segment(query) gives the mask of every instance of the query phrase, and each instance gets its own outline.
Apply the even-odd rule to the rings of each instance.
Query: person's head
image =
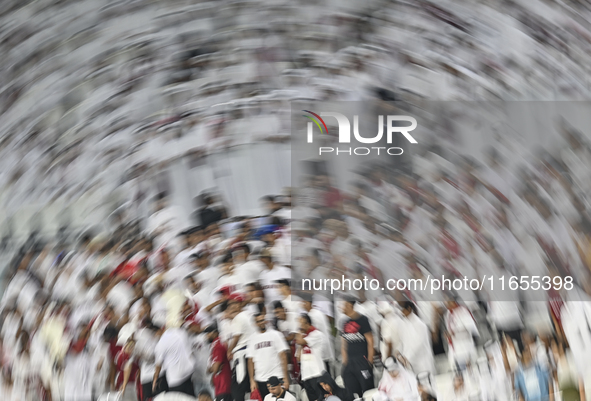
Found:
[[[103,313],[103,315],[106,321],[111,321],[115,319],[115,312],[114,308],[110,305],[107,305],[104,310]]]
[[[193,246],[192,241],[191,230],[189,229],[182,231],[179,235],[182,239],[184,247],[184,249],[187,249]]]
[[[273,263],[273,259],[270,251],[267,247],[260,252],[259,258],[260,260],[267,268],[272,269],[274,264]]]
[[[337,235],[341,238],[347,238],[349,235],[349,229],[347,223],[344,221],[338,221],[338,224],[335,225]]]
[[[291,295],[291,288],[290,284],[291,284],[289,279],[279,279],[281,280],[277,280],[278,286],[279,291],[283,297],[287,297]]]
[[[302,293],[299,295],[302,301],[301,303],[301,307],[307,312],[308,312],[312,309],[313,303],[313,294],[306,292],[307,293]]]
[[[200,250],[191,256],[193,264],[196,268],[200,271],[208,267],[209,265],[209,253],[205,250]]]
[[[147,298],[143,298],[142,301],[141,305],[139,309],[138,315],[140,319],[140,321],[142,321],[150,319],[151,313],[151,307],[150,302]]]
[[[247,261],[250,254],[250,247],[245,243],[242,244],[238,246],[237,246],[232,249],[232,253],[234,261],[237,264],[242,264],[246,262]]]
[[[91,326],[86,322],[82,322],[78,327],[79,331],[79,335],[78,338],[83,340],[87,340],[88,339],[90,334],[90,330]]]
[[[281,207],[280,205],[276,203],[275,198],[276,197],[272,195],[268,195],[261,198],[261,204],[266,213],[271,214],[280,209]]]
[[[307,313],[300,315],[300,328],[301,332],[305,333],[309,331],[312,325],[312,322],[310,317]]]
[[[165,193],[160,193],[156,196],[155,203],[155,210],[158,211],[164,209],[167,205],[167,198]]]
[[[198,394],[198,401],[213,401],[213,399],[211,395],[208,391],[204,390]]]
[[[208,206],[212,205],[214,202],[214,198],[212,195],[208,194],[204,194],[203,197],[203,205],[207,207]]]
[[[445,301],[445,305],[448,310],[452,310],[456,308],[459,305],[457,296],[451,294],[447,296]]]
[[[532,363],[533,359],[532,353],[530,347],[524,347],[522,353],[521,361],[523,366],[527,367],[528,366]]]
[[[266,332],[266,319],[265,314],[261,313],[257,313],[255,316],[255,323],[259,331],[262,333]]]
[[[399,302],[401,309],[402,312],[405,317],[407,317],[413,313],[416,313],[415,309],[416,307],[413,302],[406,300],[408,301],[405,301]]]
[[[234,265],[233,256],[231,252],[227,252],[223,259],[222,259],[220,269],[223,273],[230,274],[232,273],[234,269]]]
[[[535,337],[530,331],[524,330],[521,334],[523,344],[529,346],[534,343],[535,343],[536,340]]]
[[[329,381],[321,377],[318,382],[320,386],[325,392],[329,394],[333,394],[333,389],[331,385],[331,383],[327,382]]]
[[[288,318],[287,317],[285,309],[283,305],[280,301],[275,301],[273,304],[273,308],[274,314],[279,320],[284,321]]]
[[[257,302],[262,299],[264,299],[264,294],[262,286],[257,282],[253,282],[246,285],[246,292],[247,290],[246,297],[248,302]]]
[[[230,316],[236,314],[241,311],[243,303],[245,299],[244,295],[239,293],[232,293],[228,298],[228,305],[227,312]]]
[[[273,246],[275,243],[276,239],[276,235],[274,231],[270,229],[264,229],[259,238],[269,246]]]
[[[130,280],[134,285],[134,289],[139,290],[141,291],[142,287],[142,285],[146,282],[150,275],[150,272],[145,262],[144,261],[139,264],[138,270],[135,272]]]
[[[202,242],[203,238],[203,227],[199,226],[194,226],[190,231],[189,240],[192,246],[195,246]]]
[[[274,376],[268,379],[267,383],[267,387],[270,393],[276,397],[278,397],[282,394],[284,390],[282,386],[283,382],[282,380]]]
[[[187,275],[183,280],[183,284],[192,294],[196,294],[201,288],[201,283],[196,280],[192,275]]]
[[[352,297],[347,297],[342,300],[341,305],[341,310],[345,315],[351,317],[354,313],[354,308],[356,301],[357,300]]]
[[[81,235],[80,238],[79,242],[79,246],[81,250],[87,250],[93,238],[93,237],[91,232],[86,232]]]
[[[160,252],[160,260],[164,268],[168,268],[169,267],[170,259],[169,253],[167,249],[162,249]]]
[[[214,342],[219,335],[219,331],[217,327],[217,325],[213,324],[205,328],[204,332],[209,342],[210,343]]]
[[[29,335],[26,331],[22,331],[19,339],[19,343],[21,352],[28,353],[29,353],[30,349],[30,340]]]

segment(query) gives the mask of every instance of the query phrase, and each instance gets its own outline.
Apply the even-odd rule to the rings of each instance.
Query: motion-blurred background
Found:
[[[107,225],[114,210],[120,209],[136,218],[147,218],[153,196],[165,190],[187,216],[195,209],[194,197],[209,189],[217,190],[234,214],[258,213],[260,196],[278,192],[290,183],[289,148],[290,135],[289,102],[295,100],[368,100],[382,93],[417,105],[424,100],[588,100],[588,53],[590,39],[587,2],[499,1],[476,2],[468,1],[259,1],[40,1],[3,1],[0,27],[1,65],[0,88],[1,131],[1,234],[6,240],[21,241],[35,231],[50,234],[73,231],[86,225]]]

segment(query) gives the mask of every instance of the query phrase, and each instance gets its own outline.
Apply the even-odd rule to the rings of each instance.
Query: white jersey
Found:
[[[399,330],[399,337],[400,339],[398,351],[409,361],[415,374],[426,372],[435,373],[434,357],[431,345],[431,334],[427,325],[415,314],[411,313],[409,316],[400,320],[401,326]]]
[[[269,328],[265,333],[257,333],[251,336],[248,343],[246,357],[252,359],[254,364],[254,379],[259,382],[266,382],[269,378],[274,376],[280,378],[284,377],[280,353],[289,351],[289,348],[283,335],[279,332]]]
[[[272,270],[265,270],[260,274],[259,279],[264,290],[266,303],[268,305],[275,301],[278,301],[282,299],[282,297],[278,290],[278,285],[275,281],[282,279],[291,279],[291,270],[287,267],[275,265]]]
[[[246,347],[252,335],[256,334],[257,330],[251,312],[244,310],[237,314],[232,321],[231,328],[232,336],[240,335],[240,338],[235,348],[237,350]]]
[[[333,340],[333,336],[330,332],[330,324],[327,316],[321,311],[317,309],[311,309],[308,313],[308,315],[312,321],[312,325],[322,332],[324,334],[325,342],[323,357],[323,360],[328,361],[334,359],[335,355]]]
[[[194,368],[194,363],[193,363],[191,342],[187,333],[184,329],[178,328],[174,328],[166,330],[156,345],[154,352],[156,365],[160,365],[166,373],[166,378],[168,383],[171,387],[179,385],[192,375]]]
[[[78,354],[71,353],[66,357],[64,373],[64,401],[92,401],[93,374],[94,370],[94,366],[92,366],[93,359],[88,352],[84,351]]]
[[[450,361],[454,361],[458,363],[466,363],[473,359],[476,355],[476,348],[473,336],[478,335],[478,332],[474,318],[468,309],[462,306],[459,306],[452,311],[448,311],[444,319],[447,332],[450,334],[451,339],[449,355]]]
[[[241,265],[235,267],[236,270],[245,278],[245,282],[243,284],[251,283],[257,281],[260,275],[266,268],[264,264],[259,260],[252,260],[246,262]]]

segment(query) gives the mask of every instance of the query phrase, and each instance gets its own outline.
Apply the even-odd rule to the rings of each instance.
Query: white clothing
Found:
[[[301,377],[302,380],[307,380],[321,376],[325,369],[323,359],[323,354],[326,341],[324,334],[319,330],[317,329],[310,332],[304,338],[307,344],[301,347],[300,361]]]
[[[450,348],[448,354],[451,363],[454,368],[455,363],[464,364],[474,359],[476,355],[476,348],[473,336],[478,336],[478,331],[473,317],[468,309],[463,306],[459,306],[452,311],[448,311],[445,316],[444,320],[447,331],[451,338]]]
[[[276,283],[277,280],[284,279],[291,279],[291,269],[283,266],[275,265],[272,270],[266,269],[260,274],[259,279],[263,288],[265,295],[265,300],[268,306],[275,301],[280,301],[282,297],[278,290],[279,284]]]
[[[385,371],[378,385],[378,390],[382,396],[384,396],[389,400],[393,401],[397,400],[410,401],[416,401],[420,400],[417,380],[413,374],[401,367],[397,377],[393,377],[389,372]]]
[[[404,317],[400,320],[399,335],[399,345],[398,350],[410,363],[414,372],[418,374],[426,371],[435,374],[434,356],[431,346],[431,334],[427,325],[415,314],[411,313],[408,317]]]
[[[257,281],[260,275],[266,268],[264,264],[259,260],[253,260],[245,262],[241,265],[234,267],[246,280],[243,284],[251,283]]]
[[[259,382],[266,382],[269,378],[274,376],[280,378],[284,377],[280,354],[283,352],[288,352],[289,348],[283,335],[279,332],[273,329],[269,329],[263,333],[259,332],[251,336],[248,343],[246,357],[252,359],[254,364],[254,379]]]
[[[334,359],[335,355],[333,340],[333,336],[330,332],[330,324],[327,316],[321,311],[317,309],[313,308],[307,313],[313,323],[311,324],[324,334],[325,341],[323,357],[323,360],[328,361]]]
[[[86,350],[78,354],[71,353],[67,355],[65,362],[64,377],[64,388],[65,396],[64,401],[92,401],[93,374],[95,367],[93,364],[93,359]]]
[[[191,352],[192,350],[190,340],[186,330],[179,328],[173,328],[166,330],[158,342],[154,350],[155,360],[156,365],[162,366],[162,370],[166,372],[166,378],[169,386],[173,387],[182,383],[192,375],[194,368],[194,363]]]
[[[270,393],[266,395],[263,401],[296,401],[296,397],[291,393],[289,391],[285,391],[283,398],[277,398],[277,397]]]

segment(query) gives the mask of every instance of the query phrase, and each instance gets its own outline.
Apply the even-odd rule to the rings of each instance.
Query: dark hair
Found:
[[[436,398],[432,395],[429,393],[424,393],[424,395],[422,401],[437,401],[437,398]]]
[[[242,243],[234,248],[234,250],[244,250],[245,253],[249,254],[251,253],[251,249],[249,245],[246,243]]]
[[[233,256],[231,252],[227,252],[223,259],[222,258],[222,263],[229,263],[233,261]]]
[[[253,287],[253,290],[256,291],[260,291],[262,290],[262,286],[257,282],[252,282],[250,283],[249,283],[245,286],[252,287]]]
[[[119,330],[114,326],[109,324],[104,330],[103,335],[103,340],[109,342],[117,338]]]
[[[161,330],[161,326],[155,324],[151,321],[148,321],[146,325],[146,328],[152,331],[156,332]]]
[[[415,304],[411,301],[407,300],[408,301],[404,301],[401,303],[401,307],[405,310],[409,310],[409,309],[415,314],[417,314],[417,308]]]
[[[391,102],[397,100],[397,96],[396,95],[393,91],[383,88],[376,88],[374,89],[376,97],[383,101],[387,101]]]
[[[80,245],[84,245],[88,243],[92,240],[92,234],[89,230],[88,232],[83,233],[80,238]]]
[[[157,202],[158,201],[165,200],[167,196],[166,192],[163,191],[163,192],[158,193],[155,198]]]
[[[257,304],[257,305],[259,312],[258,314],[263,314],[264,309],[265,311],[265,306],[264,302],[261,302]]]
[[[348,294],[345,294],[342,298],[343,301],[348,303],[352,305],[353,306],[355,305],[357,301],[356,297],[353,296]]]
[[[302,315],[301,313],[301,317],[310,325],[312,325],[312,322],[310,317],[307,313],[303,313]]]
[[[282,301],[274,301],[273,304],[273,308],[274,310],[279,308],[284,309],[284,307],[282,303],[280,302]]]

